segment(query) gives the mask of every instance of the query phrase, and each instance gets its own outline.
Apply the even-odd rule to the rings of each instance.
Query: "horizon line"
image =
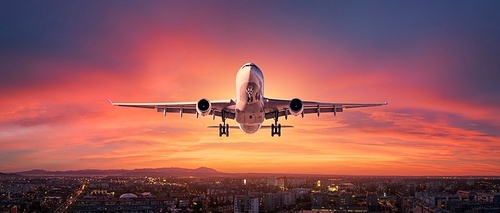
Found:
[[[56,170],[39,169],[39,168],[13,172],[8,172],[0,171],[0,173],[7,174],[14,174],[30,172],[40,170],[38,171],[51,172],[73,172],[93,170],[98,171],[116,170],[129,171],[148,169],[154,170],[161,169],[183,169],[188,170],[207,169],[214,170],[215,172],[227,175],[240,175],[244,174],[257,175],[292,175],[297,176],[301,175],[306,176],[342,176],[365,177],[493,177],[500,178],[500,175],[463,175],[444,174],[438,175],[424,175],[426,174],[418,175],[413,175],[391,174],[329,174],[307,173],[300,173],[278,172],[224,172],[213,168],[201,166],[196,168],[172,167],[140,168],[126,169],[122,168],[102,169],[89,168],[83,169]]]

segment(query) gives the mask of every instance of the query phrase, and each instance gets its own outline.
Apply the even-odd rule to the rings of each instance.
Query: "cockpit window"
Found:
[[[259,68],[254,64],[251,63],[243,65],[242,69],[243,68],[248,67],[252,67]]]

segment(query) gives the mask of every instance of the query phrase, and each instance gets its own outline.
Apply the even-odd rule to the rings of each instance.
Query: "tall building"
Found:
[[[366,196],[366,200],[367,206],[369,210],[374,211],[378,209],[378,195],[374,192],[368,192]]]
[[[287,190],[288,188],[288,179],[285,177],[280,177],[278,178],[277,179],[277,183],[278,187],[282,190]]]
[[[348,192],[342,192],[340,195],[340,203],[341,205],[345,205],[346,206],[351,205],[352,201],[352,193]]]
[[[248,196],[235,196],[234,205],[234,213],[258,213],[259,211],[259,198],[255,198]]]
[[[284,194],[274,193],[268,193],[264,195],[262,199],[262,210],[266,212],[271,212],[276,211],[280,209],[285,205],[284,200],[285,202],[284,196],[285,198]]]
[[[278,184],[277,177],[268,177],[267,180],[267,186],[277,186]]]
[[[288,181],[287,177],[268,177],[267,181],[267,185],[270,186],[274,186],[278,187],[282,190],[287,190],[288,188]]]

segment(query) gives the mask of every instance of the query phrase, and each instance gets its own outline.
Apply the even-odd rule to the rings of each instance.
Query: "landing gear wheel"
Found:
[[[219,124],[219,137],[222,137],[222,135],[226,135],[227,138],[229,135],[229,124],[226,124],[226,120],[225,111],[221,111],[222,124]]]
[[[281,124],[271,124],[271,135],[273,138],[275,134],[277,134],[279,138],[281,135]]]
[[[229,135],[229,124],[219,124],[219,137],[222,137],[222,135],[226,135],[227,138]]]
[[[223,132],[223,128],[222,124],[219,124],[219,137],[222,137]]]
[[[278,123],[279,115],[278,111],[276,111],[275,114],[274,120],[274,124],[271,124],[271,135],[273,138],[275,134],[277,134],[279,138],[281,135],[281,124]]]

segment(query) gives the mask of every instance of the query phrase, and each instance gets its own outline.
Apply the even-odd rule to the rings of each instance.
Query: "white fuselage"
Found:
[[[236,98],[235,119],[241,129],[246,133],[254,133],[259,130],[265,118],[264,103],[264,89],[263,91],[264,81],[262,72],[254,63],[247,63],[241,67],[236,76]]]

